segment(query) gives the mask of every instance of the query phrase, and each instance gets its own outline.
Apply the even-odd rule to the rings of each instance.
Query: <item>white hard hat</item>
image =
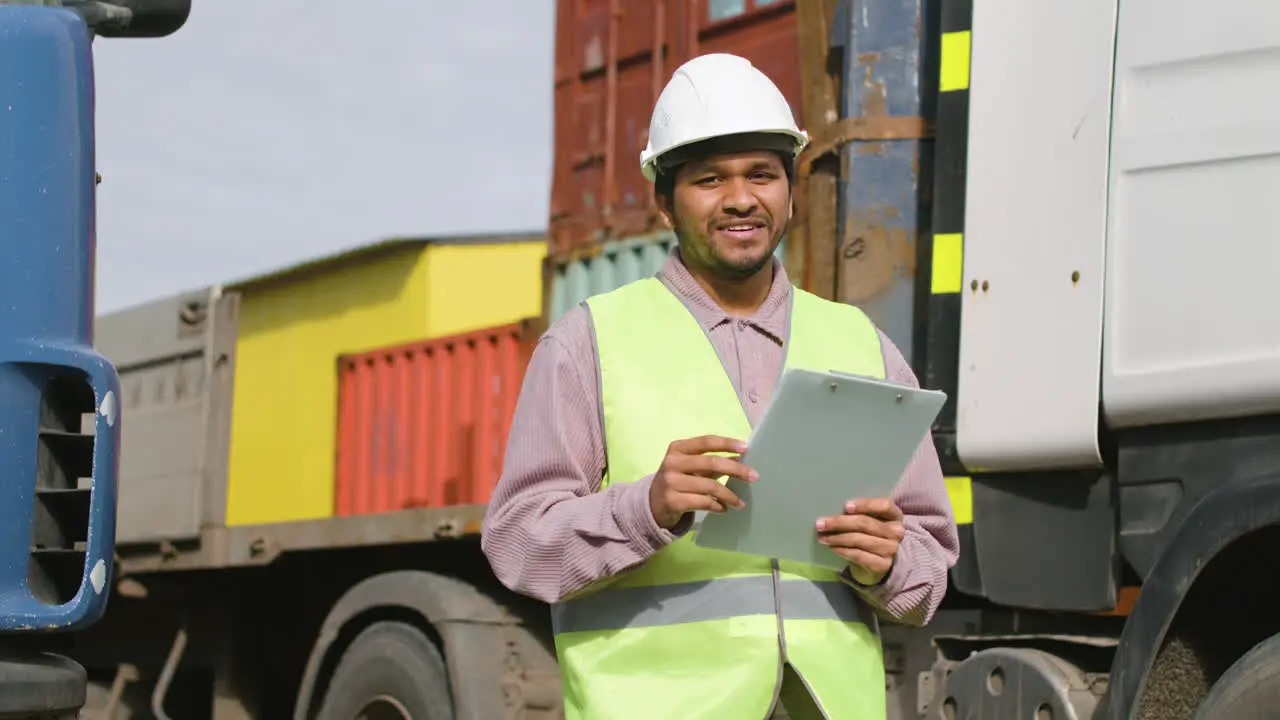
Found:
[[[648,144],[640,156],[642,174],[651,182],[656,178],[658,159],[671,150],[711,138],[746,133],[763,133],[785,136],[785,146],[797,155],[808,142],[807,135],[798,128],[788,103],[782,93],[768,77],[744,58],[730,54],[716,53],[703,55],[690,60],[677,69],[657,100],[650,123]]]

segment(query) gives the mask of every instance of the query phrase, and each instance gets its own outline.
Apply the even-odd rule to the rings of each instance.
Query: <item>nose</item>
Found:
[[[722,203],[723,211],[728,214],[741,215],[749,215],[756,210],[758,203],[751,184],[744,178],[735,178],[726,183]]]

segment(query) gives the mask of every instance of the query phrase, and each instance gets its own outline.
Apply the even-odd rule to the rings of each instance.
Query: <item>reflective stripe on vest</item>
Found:
[[[865,622],[860,605],[853,597],[849,586],[842,582],[814,582],[807,580],[783,580],[779,581],[776,603],[772,576],[757,575],[663,585],[604,589],[591,595],[556,604],[552,610],[553,632],[558,633],[616,630],[725,619],[740,616],[777,614],[788,620],[829,620],[841,622]]]
[[[554,638],[564,692],[566,720],[593,718],[636,720],[661,717],[766,718],[776,700],[783,661],[795,668],[828,718],[882,720],[885,716],[885,678],[880,643],[855,592],[837,573],[816,566],[699,548],[688,533],[638,564],[552,607]],[[705,333],[678,297],[654,277],[588,299],[596,345],[607,470],[600,491],[653,474],[673,440],[707,434],[746,438],[752,429],[739,395]],[[832,370],[884,378],[883,357],[876,329],[859,310],[793,289],[782,366]],[[803,483],[803,469],[787,481]]]

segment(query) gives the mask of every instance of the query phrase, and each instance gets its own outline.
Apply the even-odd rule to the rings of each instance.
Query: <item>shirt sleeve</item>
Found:
[[[890,572],[879,585],[872,587],[860,585],[845,572],[846,580],[882,615],[892,621],[909,625],[925,625],[931,620],[946,592],[949,571],[957,562],[959,550],[958,534],[950,502],[931,432],[921,441],[892,497],[903,513],[905,534]],[[888,381],[919,388],[917,379],[899,349],[881,332],[880,336]]]
[[[493,492],[482,528],[481,547],[500,583],[514,591],[551,604],[641,563],[677,537],[657,524],[649,507],[650,475],[636,482],[613,485],[600,493],[605,457],[596,369],[596,356],[588,311],[579,305],[560,319],[540,340],[530,359],[513,417],[501,476]]]

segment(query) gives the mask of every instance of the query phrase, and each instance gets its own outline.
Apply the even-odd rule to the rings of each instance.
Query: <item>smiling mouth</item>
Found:
[[[730,223],[717,225],[716,230],[724,232],[728,232],[736,234],[750,233],[765,227],[764,222],[754,221],[744,221],[740,222]]]

